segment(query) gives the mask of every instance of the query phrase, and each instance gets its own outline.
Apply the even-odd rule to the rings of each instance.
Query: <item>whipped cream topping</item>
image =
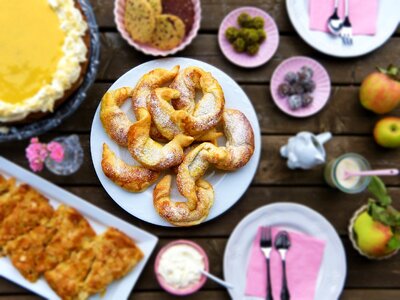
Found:
[[[0,100],[0,122],[6,122],[17,121],[23,119],[30,113],[40,111],[44,112],[53,111],[55,102],[63,96],[65,91],[69,89],[78,80],[81,70],[81,63],[86,60],[87,48],[83,38],[87,29],[87,24],[83,18],[81,13],[75,6],[74,0],[48,0],[48,3],[55,12],[60,21],[60,28],[65,34],[65,39],[61,49],[63,54],[58,63],[57,68],[50,83],[44,86],[33,96],[19,103],[8,103]]]

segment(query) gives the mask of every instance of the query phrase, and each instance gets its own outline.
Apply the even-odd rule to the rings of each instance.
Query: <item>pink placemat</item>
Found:
[[[353,34],[358,35],[374,35],[376,32],[378,9],[378,0],[349,0],[349,16],[353,29]],[[311,30],[315,30],[329,32],[327,25],[327,21],[334,11],[334,6],[335,0],[309,0],[309,9],[310,21],[309,25]],[[338,11],[339,17],[343,18],[344,14],[345,0],[339,0]]]
[[[300,233],[289,232],[289,236],[291,241],[291,247],[287,253],[286,260],[288,287],[291,295],[291,299],[300,300],[314,300],[314,297],[318,275],[322,261],[326,242]],[[266,298],[266,286],[267,282],[266,273],[266,261],[259,245],[260,244],[261,228],[259,228],[251,250],[249,262],[247,269],[247,277],[245,293],[246,296],[259,297]],[[281,260],[278,252],[274,249],[270,254],[272,291],[275,299],[280,299],[280,293],[282,285],[282,271]],[[272,233],[273,241],[280,230],[279,228],[273,228]]]

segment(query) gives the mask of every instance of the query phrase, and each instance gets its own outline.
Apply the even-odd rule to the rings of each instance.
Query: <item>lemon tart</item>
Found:
[[[62,103],[79,87],[87,67],[89,42],[88,26],[77,2],[73,0],[28,0],[18,1],[0,0],[0,122],[4,123],[19,122],[30,122],[54,111],[56,107]]]

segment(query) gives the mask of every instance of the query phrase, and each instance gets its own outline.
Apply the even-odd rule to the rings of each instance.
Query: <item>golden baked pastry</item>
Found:
[[[94,250],[95,254],[95,258],[91,266],[91,269],[82,285],[82,289],[78,296],[78,299],[86,299],[93,294],[104,292],[108,284],[115,280],[119,279],[124,276],[141,261],[144,255],[142,251],[137,246],[132,239],[120,231],[114,228],[109,228],[101,235],[97,236],[94,242],[91,246]]]
[[[135,87],[132,94],[132,102],[133,110],[137,120],[139,119],[138,112],[139,108],[147,108],[147,103],[153,89],[161,86],[166,85],[172,81],[178,73],[180,68],[179,65],[170,70],[159,68],[153,70],[143,75]],[[150,136],[157,141],[162,142],[166,141],[162,134],[158,131],[154,124],[152,124],[150,132]]]
[[[195,108],[196,100],[195,102],[196,90],[201,90],[200,82],[200,78],[202,74],[202,69],[195,67],[187,67],[179,72],[172,83],[171,82],[170,88],[180,91],[180,97],[172,100],[172,105],[178,110],[183,110],[189,113],[189,114],[193,114]]]
[[[193,140],[192,137],[180,134],[174,137],[171,141],[164,145],[158,143],[150,138],[151,117],[148,111],[143,108],[139,108],[138,113],[139,119],[130,128],[128,134],[128,149],[132,156],[136,160],[144,166],[149,169],[157,171],[164,170],[179,164],[182,162],[184,155],[183,148],[191,144]]]
[[[141,166],[135,166],[129,165],[119,158],[115,156],[115,153],[111,150],[107,144],[103,143],[102,163],[102,169],[105,175],[111,180],[118,185],[127,190],[131,192],[139,192],[144,190],[156,181],[159,175],[159,172],[153,171]]]
[[[17,204],[22,198],[24,191],[27,187],[18,187],[15,182],[14,178],[7,179],[0,175],[0,225],[5,217],[9,215]]]
[[[52,269],[70,256],[72,252],[78,250],[88,241],[89,241],[95,237],[95,233],[94,231],[86,219],[77,211],[73,208],[63,205],[58,208],[61,215],[60,220],[57,225],[57,232],[46,246],[45,250],[37,257],[38,270],[41,274]]]
[[[190,210],[194,210],[198,201],[198,197],[196,191],[196,184],[199,179],[205,174],[210,165],[208,160],[211,155],[213,155],[214,160],[220,160],[224,159],[227,154],[225,151],[219,151],[218,147],[216,147],[212,144],[206,142],[199,145],[189,152],[185,157],[182,163],[178,166],[177,181],[177,187],[179,191],[187,200],[187,205]]]
[[[175,111],[174,107],[170,104],[172,99],[177,99],[181,96],[178,90],[165,87],[160,88],[156,88],[152,91],[148,100],[148,108],[152,118],[152,120],[155,125],[157,129],[163,136],[169,140],[171,140],[177,135],[183,133],[183,130],[172,120],[172,116]]]
[[[86,299],[92,294],[105,291],[107,285],[128,273],[143,258],[143,253],[128,236],[114,228],[109,228],[103,235],[97,236],[86,219],[74,208],[61,204],[55,212],[44,196],[28,185],[24,184],[16,186],[14,178],[6,179],[0,173],[0,200],[5,202],[4,196],[17,198],[17,203],[10,214],[9,211],[0,226],[0,256],[3,252],[9,256],[13,264],[28,281],[35,282],[44,272],[45,278],[49,284],[62,299]]]
[[[30,282],[36,282],[41,274],[37,269],[37,258],[42,252],[47,244],[55,233],[56,232],[56,228],[49,227],[44,224],[36,227],[27,233],[6,244],[4,248],[5,254],[9,256],[12,263],[17,270]]]
[[[187,202],[179,202],[171,201],[170,197],[171,183],[172,178],[171,175],[166,175],[156,186],[153,193],[153,197],[154,207],[161,217],[170,223],[176,226],[191,226],[199,224],[205,219],[206,219],[214,202],[214,193],[212,185],[200,178],[196,183],[196,192],[198,201],[196,202],[195,209],[190,209]]]
[[[63,224],[63,218],[68,217],[68,209],[64,205],[60,205],[53,215],[53,216],[47,223],[39,225],[27,233],[16,238],[15,240],[8,242],[4,248],[6,253],[10,258],[13,264],[28,281],[35,282],[43,272],[40,265],[41,261],[40,257],[42,256],[45,249],[48,244],[57,232],[59,230],[59,226]]]
[[[153,90],[149,99],[148,100],[148,108],[152,118],[152,120],[155,125],[157,129],[163,136],[169,140],[172,140],[176,135],[185,133],[183,129],[171,118],[176,111],[170,102],[176,99],[180,99],[181,95],[179,91],[171,88],[165,87],[157,88]],[[223,135],[221,132],[217,132],[216,128],[212,128],[205,132],[193,138],[197,141],[210,141],[215,143],[218,138]]]
[[[0,49],[0,123],[27,123],[42,117],[52,112],[62,103],[80,86],[87,68],[90,43],[90,37],[87,24],[78,1],[70,0],[25,0],[23,1],[0,1],[0,44],[4,45]]]
[[[76,251],[71,254],[70,258],[59,264],[53,269],[45,272],[44,276],[47,282],[50,286],[59,296],[62,300],[70,300],[85,299],[77,297],[81,292],[83,283],[89,272],[95,258],[95,252],[93,246],[94,240],[84,244],[80,251]]]
[[[211,74],[198,67],[190,67],[180,70],[180,66],[175,66],[172,70],[155,69],[145,74],[139,81],[132,93],[132,104],[137,121],[131,125],[127,133],[128,149],[132,156],[142,167],[128,165],[121,160],[104,144],[102,165],[104,173],[119,186],[134,192],[141,189],[135,185],[140,178],[144,179],[145,188],[154,182],[161,171],[169,169],[177,175],[177,189],[188,201],[184,203],[174,203],[169,197],[171,177],[164,177],[156,186],[153,197],[155,207],[158,213],[169,222],[178,226],[191,226],[199,223],[207,217],[204,208],[213,201],[212,185],[202,179],[210,165],[222,170],[233,171],[245,165],[250,159],[254,151],[254,134],[250,124],[244,114],[237,110],[231,109],[224,110],[225,100],[222,89],[218,82]],[[149,180],[147,175],[135,176],[138,169],[157,174]],[[226,146],[218,147],[218,139],[225,134],[227,139]],[[203,95],[198,97],[199,91]],[[220,132],[222,126],[224,133]]]
[[[135,87],[132,94],[132,104],[135,115],[137,119],[139,119],[138,112],[140,108],[147,108],[147,102],[149,98],[151,93],[154,89],[167,84],[171,82],[179,72],[179,64],[170,70],[159,68],[155,69],[143,75]]]
[[[129,129],[132,124],[125,112],[120,109],[120,107],[127,99],[131,97],[132,89],[128,87],[124,87],[111,91],[106,92],[102,99],[101,103],[100,114],[100,118],[103,126],[107,134],[118,144],[123,147],[127,147],[127,134]]]
[[[220,122],[224,108],[225,103],[224,94],[221,87],[216,79],[210,73],[198,68],[196,68],[192,71],[199,74],[190,78],[199,78],[199,85],[203,95],[199,102],[195,104],[193,114],[186,110],[179,110],[174,113],[172,118],[187,134],[194,135],[198,135],[203,133],[216,126]],[[183,86],[190,91],[190,87],[187,86],[187,80],[185,80],[180,83],[175,82],[175,88],[183,94],[185,93],[181,91]]]
[[[222,137],[224,135],[221,131],[220,133],[216,128],[212,128],[203,134],[195,138],[195,141],[198,142],[211,142],[213,145],[218,146],[218,138]]]
[[[20,190],[21,194],[21,199],[15,206],[11,213],[6,216],[0,226],[0,254],[4,254],[3,249],[7,242],[14,240],[15,238],[28,232],[36,226],[46,223],[52,216],[54,211],[47,198],[40,194],[29,186],[26,185]]]
[[[223,170],[232,171],[242,167],[247,164],[254,152],[254,133],[249,121],[243,113],[234,109],[226,109],[223,114],[222,120],[223,122],[224,132],[227,139],[226,146],[218,148],[228,153],[224,158],[219,157],[217,158],[212,154],[208,156],[209,162],[213,163],[216,168]]]

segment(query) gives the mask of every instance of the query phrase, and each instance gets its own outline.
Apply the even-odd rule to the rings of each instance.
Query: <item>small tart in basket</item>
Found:
[[[88,64],[87,58],[90,41],[88,27],[77,1],[71,0],[25,0],[23,1],[0,1],[0,44],[4,45],[0,49],[0,123],[27,123],[42,117],[54,111],[54,109],[66,100],[79,86],[82,80]]]

